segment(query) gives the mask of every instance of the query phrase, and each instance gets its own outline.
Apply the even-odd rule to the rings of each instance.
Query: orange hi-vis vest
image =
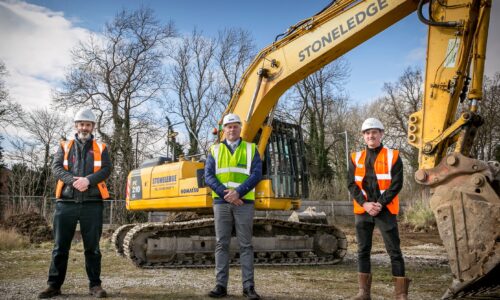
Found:
[[[93,145],[94,160],[93,167],[93,172],[95,173],[101,169],[102,161],[101,157],[103,152],[106,147],[105,143],[99,143],[92,139]],[[69,169],[68,158],[70,150],[75,140],[72,139],[66,142],[62,140],[60,144],[64,152],[64,156],[63,167],[67,170]],[[104,181],[97,184],[97,186],[103,199],[108,199],[110,196],[106,185]],[[56,198],[61,198],[62,190],[64,186],[64,182],[62,180],[58,180],[56,188]]]
[[[391,171],[399,156],[399,151],[385,147],[383,147],[380,151],[374,162],[374,171],[377,178],[379,189],[382,195],[390,186],[392,180]],[[367,200],[367,193],[363,188],[362,183],[366,173],[365,162],[366,154],[366,150],[361,151],[350,154],[355,167],[354,175],[356,184],[361,190]],[[399,198],[397,194],[390,203],[385,205],[392,214],[397,215],[399,211]],[[353,198],[353,206],[355,214],[362,214],[366,212],[364,208]]]

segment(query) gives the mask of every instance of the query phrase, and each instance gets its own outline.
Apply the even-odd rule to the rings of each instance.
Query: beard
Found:
[[[79,131],[78,134],[78,138],[81,142],[85,143],[87,141],[91,138],[91,133],[89,132]]]

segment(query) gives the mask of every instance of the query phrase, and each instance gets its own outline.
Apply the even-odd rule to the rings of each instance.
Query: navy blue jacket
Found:
[[[228,188],[219,181],[216,177],[216,171],[215,160],[210,152],[205,163],[205,181],[208,186],[219,196],[214,199],[214,204],[218,204],[229,203],[224,200],[224,191]],[[235,189],[239,194],[242,197],[254,188],[258,184],[262,177],[262,161],[260,157],[259,153],[257,149],[255,149],[255,154],[251,164],[250,175],[247,180]],[[225,140],[221,142],[224,143],[233,154],[233,152]],[[254,201],[242,199],[246,203],[252,203]],[[239,145],[241,142],[241,137],[237,144]]]

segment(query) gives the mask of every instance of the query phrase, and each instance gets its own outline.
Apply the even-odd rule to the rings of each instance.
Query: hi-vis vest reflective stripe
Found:
[[[374,171],[377,178],[379,189],[381,193],[384,193],[390,186],[392,178],[391,174],[391,170],[398,158],[399,152],[398,150],[390,149],[383,147],[380,151],[374,163]],[[367,197],[366,191],[362,187],[363,178],[365,177],[366,171],[365,166],[366,150],[363,151],[352,153],[351,157],[356,169],[354,173],[355,178],[355,182],[362,192],[366,199]],[[399,211],[399,198],[397,195],[389,204],[385,205],[392,214],[397,215]],[[365,209],[354,199],[353,200],[354,214],[361,214],[365,213]]]
[[[104,150],[106,146],[104,143],[99,143],[93,140],[93,145],[94,161],[93,172],[95,173],[101,169],[102,161],[101,157]],[[63,167],[67,170],[69,169],[68,158],[69,154],[69,150],[70,150],[75,140],[70,140],[66,142],[62,141],[60,144],[64,152],[64,156]],[[104,181],[97,184],[97,186],[103,199],[108,199],[110,196],[106,185]],[[64,181],[58,180],[56,188],[56,198],[61,198],[62,190],[64,186]]]
[[[230,189],[234,189],[243,183],[250,175],[251,164],[255,153],[255,144],[242,141],[232,155],[227,146],[223,143],[216,144],[211,147],[211,153],[215,161],[216,178],[223,184]],[[242,197],[242,199],[251,200],[255,200],[255,189],[252,190]],[[215,198],[219,196],[216,193],[212,191],[212,197]]]

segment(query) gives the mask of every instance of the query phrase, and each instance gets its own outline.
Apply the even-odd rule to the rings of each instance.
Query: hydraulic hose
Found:
[[[274,42],[278,41],[278,40],[287,36],[291,34],[292,33],[303,24],[307,22],[310,19],[305,19],[307,20],[303,20],[299,23],[288,29],[287,32],[279,34],[276,36]],[[329,4],[324,7],[321,11],[317,12],[314,16],[316,16],[322,13],[337,2],[337,0],[332,0]]]
[[[423,8],[423,5],[428,1],[424,0],[420,0],[417,7],[417,14],[420,21],[425,24],[429,26],[445,27],[449,28],[454,27],[458,27],[459,23],[455,21],[443,22],[436,22],[432,17],[432,0],[429,1],[429,19],[425,18],[422,12]]]

